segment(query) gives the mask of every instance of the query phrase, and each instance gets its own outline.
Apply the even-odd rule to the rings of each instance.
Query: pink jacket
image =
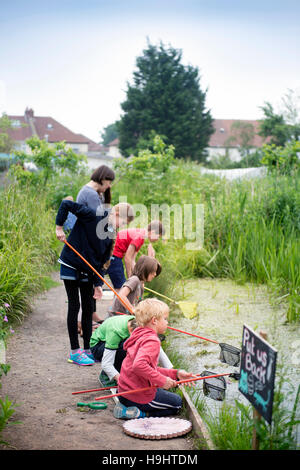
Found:
[[[158,387],[163,387],[166,382],[166,375],[175,380],[177,379],[177,369],[168,369],[157,366],[160,350],[160,341],[156,333],[151,328],[143,327],[137,327],[126,341],[123,346],[126,351],[126,356],[122,364],[118,385],[118,392],[153,386]],[[156,393],[156,387],[148,390],[129,394],[123,396],[137,403],[143,404],[151,402],[154,398]]]

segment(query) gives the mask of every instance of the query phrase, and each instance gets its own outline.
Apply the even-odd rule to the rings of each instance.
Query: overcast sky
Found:
[[[26,107],[32,107],[37,116],[51,116],[76,133],[81,133],[98,142],[103,128],[118,119],[122,112],[120,104],[126,99],[127,82],[131,81],[137,58],[147,46],[147,39],[157,46],[161,40],[165,45],[182,50],[182,63],[198,67],[201,76],[200,88],[207,91],[206,105],[214,118],[257,119],[263,117],[260,108],[267,100],[277,108],[283,95],[290,89],[300,92],[300,0],[88,0],[14,1],[2,0],[0,12],[0,114],[22,115]]]

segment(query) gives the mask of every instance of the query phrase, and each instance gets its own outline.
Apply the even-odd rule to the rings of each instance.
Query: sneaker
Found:
[[[143,418],[147,415],[142,411],[138,408],[134,406],[131,407],[127,407],[119,402],[119,403],[115,405],[113,413],[114,417],[120,419],[134,419]]]
[[[84,366],[92,365],[95,363],[94,360],[89,357],[80,349],[79,350],[77,353],[70,353],[70,355],[68,359],[68,362],[73,363]]]
[[[102,370],[99,376],[99,382],[104,386],[102,387],[117,386],[117,382],[114,380],[110,380],[106,373],[103,371]]]
[[[92,353],[92,352],[83,351],[86,356],[95,362],[96,362],[94,357]]]

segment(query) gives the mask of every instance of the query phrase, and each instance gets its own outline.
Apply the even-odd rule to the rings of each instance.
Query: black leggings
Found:
[[[78,330],[77,322],[78,320],[78,315],[80,307],[80,301],[81,298],[82,317],[81,324],[82,322],[83,341],[84,349],[90,349],[90,340],[92,332],[92,328],[93,300],[93,292],[94,290],[93,283],[89,281],[84,282],[73,280],[64,280],[64,283],[68,299],[68,307],[67,324],[70,341],[71,349],[79,349]],[[79,291],[80,293],[80,299],[79,298]]]

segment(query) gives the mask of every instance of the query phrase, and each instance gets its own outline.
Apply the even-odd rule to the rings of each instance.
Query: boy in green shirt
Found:
[[[117,384],[122,363],[127,353],[123,349],[123,343],[130,335],[136,326],[134,315],[116,315],[105,320],[99,327],[94,330],[90,340],[90,348],[95,360],[102,363],[102,371],[99,377],[100,382],[105,386],[115,385]]]

